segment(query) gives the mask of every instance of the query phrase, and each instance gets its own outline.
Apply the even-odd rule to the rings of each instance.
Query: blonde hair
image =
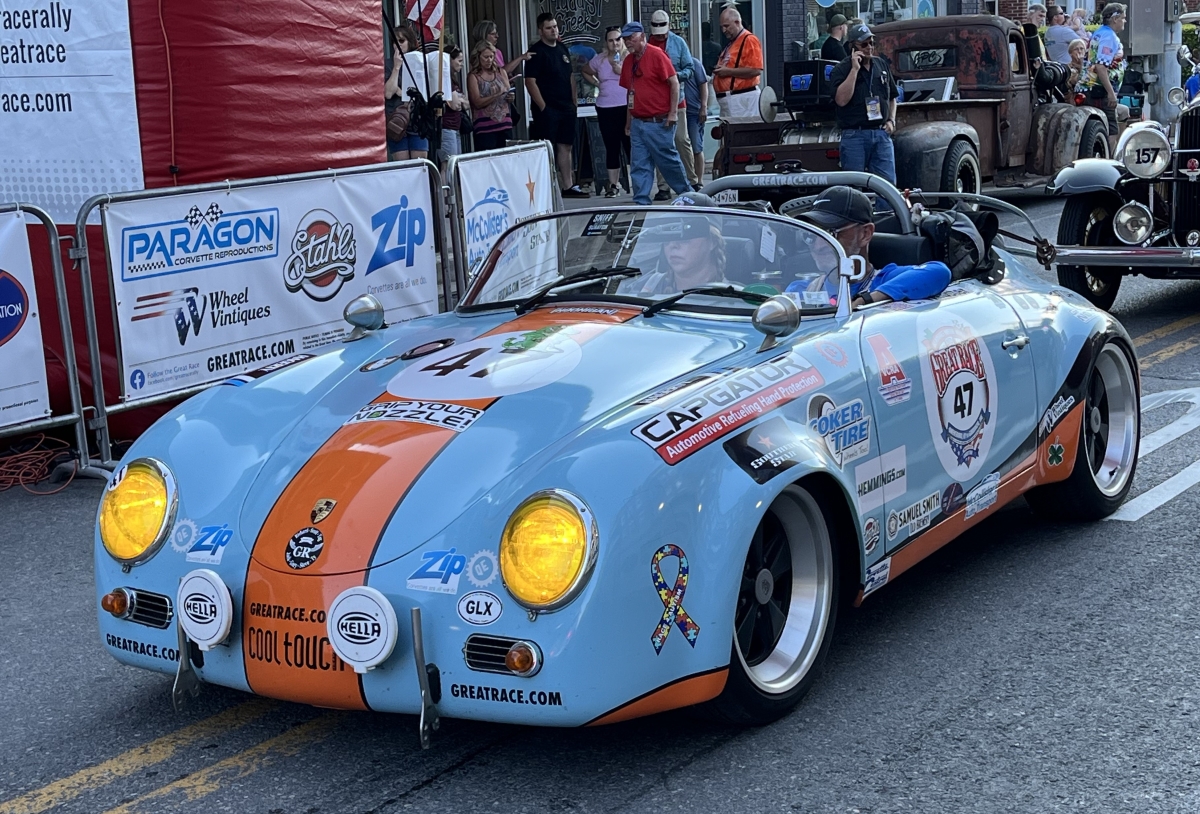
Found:
[[[487,51],[496,51],[495,47],[485,40],[476,43],[472,49],[470,59],[470,72],[474,73],[482,71],[481,58],[482,54]]]

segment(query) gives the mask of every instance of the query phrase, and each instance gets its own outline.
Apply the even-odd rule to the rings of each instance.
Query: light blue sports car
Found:
[[[788,177],[796,191],[857,180],[902,213],[881,218],[868,258],[847,258],[832,235],[791,217],[744,209],[677,207],[600,209],[543,216],[512,228],[483,261],[457,311],[384,328],[378,304],[362,297],[347,309],[352,341],[207,389],[165,416],[132,446],[103,496],[96,529],[95,569],[102,643],[122,663],[175,675],[177,700],[207,683],[324,707],[420,714],[423,742],[440,716],[563,727],[602,724],[703,702],[726,721],[767,722],[791,710],[811,684],[832,638],[839,605],[860,601],[1019,495],[1048,514],[1093,519],[1115,511],[1130,489],[1137,457],[1139,382],[1133,345],[1119,323],[1069,290],[1040,281],[1009,251],[988,248],[937,299],[850,307],[849,286],[885,261],[916,263],[948,256],[935,231],[919,227],[899,192],[875,178],[844,174]]]

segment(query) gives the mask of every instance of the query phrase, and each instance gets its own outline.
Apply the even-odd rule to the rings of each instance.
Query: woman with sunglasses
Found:
[[[611,198],[616,197],[624,165],[622,149],[627,157],[631,152],[630,139],[625,133],[625,124],[627,113],[627,92],[619,85],[622,63],[627,54],[621,35],[620,26],[610,26],[605,33],[605,50],[598,54],[582,67],[582,72],[588,80],[599,87],[599,94],[595,104],[598,122],[605,149],[608,180],[605,196]]]

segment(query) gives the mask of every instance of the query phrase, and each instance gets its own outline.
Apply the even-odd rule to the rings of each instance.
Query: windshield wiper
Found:
[[[695,294],[710,296],[736,298],[760,304],[771,298],[767,295],[735,289],[731,286],[723,287],[702,287],[692,288],[658,301],[644,308],[641,314],[648,319],[660,311],[669,307],[686,297]]]
[[[560,279],[544,286],[536,291],[526,299],[516,305],[514,310],[517,315],[523,314],[539,303],[544,297],[556,289],[579,283],[584,283],[612,277],[633,277],[638,276],[642,273],[640,268],[625,266],[615,266],[604,269],[593,267],[581,273],[568,278]]]

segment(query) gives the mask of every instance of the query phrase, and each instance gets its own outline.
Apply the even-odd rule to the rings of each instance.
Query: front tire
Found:
[[[965,140],[958,140],[951,144],[944,161],[941,182],[941,192],[952,192],[979,194],[982,186],[982,178],[979,160],[972,145]]]
[[[1109,158],[1109,141],[1107,125],[1094,118],[1088,120],[1082,133],[1078,155],[1079,159],[1092,158]]]
[[[1112,228],[1113,216],[1120,204],[1116,196],[1105,193],[1088,193],[1069,197],[1066,201],[1060,220],[1058,235],[1058,245],[1099,246],[1119,245]],[[1058,265],[1057,273],[1059,284],[1082,295],[1095,306],[1107,311],[1114,304],[1121,282],[1121,270],[1110,267],[1092,267],[1068,265]]]
[[[807,489],[792,485],[776,498],[756,529],[746,557],[735,612],[730,671],[723,693],[708,705],[715,717],[736,725],[764,725],[788,713],[809,690],[828,651],[835,624],[839,597],[839,570],[833,521]]]
[[[1131,355],[1120,345],[1109,340],[1101,350],[1090,374],[1084,394],[1084,414],[1073,472],[1067,480],[1039,487],[1027,493],[1026,498],[1033,509],[1046,518],[1088,521],[1101,519],[1115,512],[1128,495],[1136,468],[1140,436],[1140,393]]]

